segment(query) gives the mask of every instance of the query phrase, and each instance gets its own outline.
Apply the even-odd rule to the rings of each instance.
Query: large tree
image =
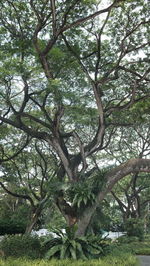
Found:
[[[1,162],[10,158],[6,148],[11,128],[16,128],[18,136],[18,152],[23,150],[20,146],[20,140],[24,134],[29,138],[35,138],[47,142],[53,155],[58,161],[57,177],[64,182],[71,184],[78,183],[83,185],[86,180],[92,178],[96,170],[98,175],[105,181],[95,193],[95,200],[84,208],[83,212],[78,213],[76,207],[66,204],[64,191],[61,190],[56,201],[58,207],[70,225],[78,223],[77,235],[84,234],[93,214],[100,203],[118,180],[131,173],[142,172],[150,172],[150,160],[143,158],[133,158],[112,169],[106,167],[105,171],[101,171],[104,167],[109,165],[103,157],[109,144],[115,140],[120,133],[120,129],[127,127],[131,128],[146,122],[149,118],[149,104],[148,99],[150,95],[148,87],[149,78],[148,57],[148,41],[149,27],[148,1],[140,0],[131,1],[120,0],[108,1],[106,7],[102,7],[102,1],[90,0],[21,0],[3,0],[0,4],[0,18],[1,22],[0,29],[1,36],[0,55],[1,62],[0,69],[0,81],[1,85],[0,98],[0,115],[1,127],[5,133],[5,142],[1,141],[2,158]],[[97,161],[95,155],[99,156]]]

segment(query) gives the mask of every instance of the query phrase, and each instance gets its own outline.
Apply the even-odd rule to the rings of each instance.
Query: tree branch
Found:
[[[12,192],[6,188],[4,184],[1,182],[0,183],[1,187],[9,194],[15,197],[22,198],[28,200],[31,204],[32,207],[34,207],[34,203],[31,197],[27,195],[23,195],[16,193]]]
[[[6,158],[7,159],[0,159],[0,163],[8,161],[13,159],[20,154],[29,143],[30,141],[30,139],[27,135],[27,138],[24,144],[19,150],[20,151],[18,151],[11,156]]]
[[[56,34],[57,27],[56,24],[56,11],[55,0],[50,0],[51,4],[52,16],[52,22],[53,36],[57,35]]]
[[[93,204],[93,206],[86,208],[85,212],[82,213],[82,216],[78,222],[78,229],[76,233],[76,236],[80,236],[84,234],[87,227],[96,209],[105,197],[112,189],[114,186],[119,180],[132,173],[141,172],[146,172],[150,173],[150,159],[131,159],[125,163],[118,166],[109,171],[105,176],[106,181],[105,190],[99,192],[96,199],[95,204]]]
[[[64,24],[66,23],[66,17],[63,21],[61,26],[60,29],[57,30],[57,32],[55,32],[55,37],[52,39],[50,39],[42,53],[43,55],[47,55],[48,53],[55,43],[60,35],[67,30],[79,25],[96,17],[100,15],[101,14],[108,12],[114,7],[115,7],[115,6],[118,1],[121,2],[125,0],[115,0],[110,6],[102,10],[100,10],[86,17],[79,19],[74,22],[70,24],[65,26]]]
[[[84,173],[88,165],[87,164],[85,155],[84,146],[80,138],[76,132],[73,132],[73,135],[77,141],[77,142],[79,146],[80,151],[83,164],[83,166],[80,172],[80,174]]]
[[[111,5],[106,8],[93,13],[94,14],[90,14],[89,16],[81,18],[70,24],[62,28],[61,33],[69,29],[71,29],[71,28],[79,25],[96,17],[100,15],[101,14],[108,12],[114,7],[115,7],[115,6],[118,1],[119,0],[115,0]],[[120,2],[124,1],[125,0],[120,0]]]

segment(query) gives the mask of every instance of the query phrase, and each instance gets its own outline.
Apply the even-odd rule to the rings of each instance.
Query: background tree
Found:
[[[123,220],[125,224],[129,218],[138,219],[142,219],[144,223],[145,229],[147,226],[149,218],[147,214],[147,210],[149,199],[149,174],[143,173],[137,173],[129,175],[127,178],[118,182],[111,192],[119,207],[122,214]],[[141,158],[149,155],[150,149],[149,150],[150,145],[149,132],[149,124],[143,126],[137,127],[131,130],[127,129],[121,132],[120,137],[118,135],[118,142],[110,145],[109,150],[107,148],[107,152],[110,159],[111,160],[115,158],[116,164],[122,162],[122,160],[127,160],[132,157],[137,157]],[[128,142],[121,136],[125,134],[128,136]]]
[[[1,179],[0,184],[4,191],[13,198],[14,196],[14,202],[18,201],[22,201],[22,205],[24,204],[28,206],[28,214],[26,218],[24,217],[26,221],[26,233],[30,233],[35,226],[39,223],[43,213],[47,206],[49,209],[49,213],[52,206],[55,202],[55,194],[58,189],[61,185],[57,177],[55,169],[55,163],[52,157],[50,157],[48,153],[48,148],[44,144],[40,142],[40,149],[39,146],[39,142],[31,142],[27,149],[24,149],[24,152],[19,154],[18,156],[7,162],[3,163],[1,174]]]
[[[77,235],[84,234],[95,210],[106,195],[119,180],[130,173],[143,172],[150,172],[150,160],[142,158],[132,159],[113,169],[106,168],[102,171],[105,166],[109,166],[108,162],[104,165],[103,160],[98,162],[100,170],[95,174],[96,167],[92,165],[92,155],[99,153],[103,156],[103,152],[115,137],[116,141],[120,128],[131,127],[144,123],[143,118],[149,119],[149,114],[141,107],[149,104],[147,100],[149,96],[148,84],[149,80],[148,51],[149,18],[147,1],[129,1],[119,0],[109,1],[107,8],[101,8],[100,1],[80,1],[76,0],[68,1],[39,0],[21,1],[4,0],[0,5],[1,31],[1,51],[0,55],[2,62],[1,67],[0,122],[10,128],[15,128],[20,136],[25,135],[46,142],[57,159],[59,167],[57,174],[58,178],[72,186],[76,183],[83,188],[87,179],[94,180],[94,176],[100,176],[99,190],[95,192],[93,187],[90,191],[90,204],[86,204],[83,212],[74,207],[73,201],[66,204],[66,192],[61,189],[57,198],[57,205],[69,224],[78,223]],[[139,109],[142,119],[135,119],[137,108]],[[94,191],[95,199],[91,200]],[[76,204],[79,209],[81,204]]]

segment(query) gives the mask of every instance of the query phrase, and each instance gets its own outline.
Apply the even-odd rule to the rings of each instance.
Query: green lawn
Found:
[[[44,260],[31,260],[20,258],[19,259],[9,258],[5,260],[1,259],[0,262],[0,266],[45,266],[111,266],[135,266],[139,265],[137,260],[136,257],[128,253],[124,254],[120,254],[122,255],[120,257],[116,256],[112,256],[110,255],[100,260],[94,260],[84,261],[78,260],[80,261],[66,260],[52,260],[48,261]]]

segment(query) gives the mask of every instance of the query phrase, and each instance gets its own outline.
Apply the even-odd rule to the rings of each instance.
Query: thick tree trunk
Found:
[[[94,205],[93,208],[90,208],[85,211],[84,212],[84,213],[80,219],[79,219],[77,223],[78,227],[78,228],[75,235],[76,237],[83,236],[87,233],[86,232],[88,225],[89,225],[93,215],[96,209],[96,208]]]
[[[78,228],[76,234],[76,236],[81,236],[85,235],[87,228],[96,209],[100,203],[101,202],[102,202],[105,197],[112,189],[117,182],[121,179],[129,174],[139,172],[150,172],[150,160],[146,159],[131,159],[125,163],[113,169],[105,175],[106,183],[105,189],[104,191],[100,191],[97,197],[96,201],[94,205],[88,208],[84,211],[82,216],[78,221]]]

